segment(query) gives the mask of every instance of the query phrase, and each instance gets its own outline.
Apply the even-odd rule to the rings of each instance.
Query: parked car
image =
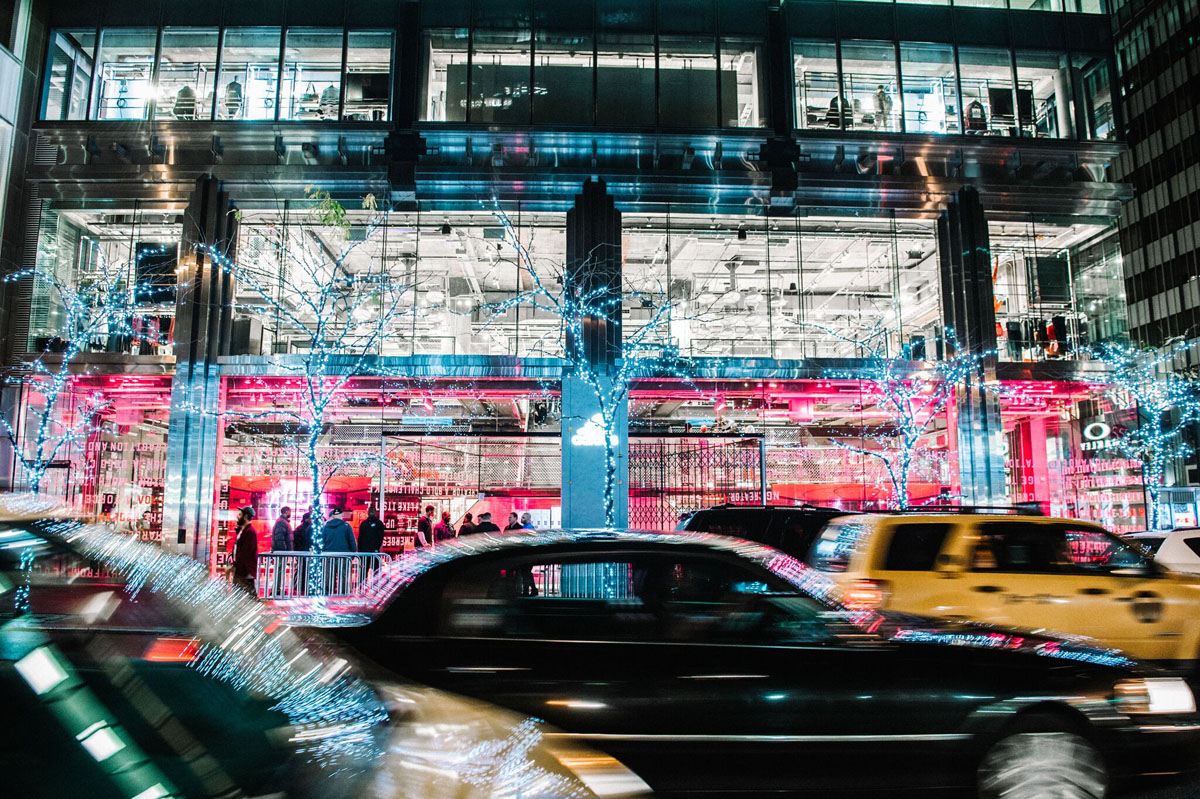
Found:
[[[634,770],[657,792],[804,792],[827,796],[858,790],[970,788],[989,798],[1101,797],[1111,780],[1192,769],[1200,756],[1200,717],[1185,681],[1149,675],[1119,653],[1070,640],[845,608],[830,599],[837,587],[793,557],[753,542],[705,534],[520,531],[503,536],[462,538],[430,552],[411,553],[388,565],[362,598],[333,604],[307,600],[282,601],[276,608],[291,624],[329,628],[356,651],[405,677],[547,719],[573,740],[595,745]]]
[[[1152,554],[1156,562],[1174,571],[1192,574],[1200,574],[1200,528],[1181,528],[1169,531],[1150,531],[1124,535],[1125,539],[1133,541]]]
[[[833,519],[851,515],[852,511],[808,505],[793,506],[775,505],[747,505],[725,504],[693,512],[682,517],[677,530],[711,533],[745,539],[762,543],[803,560],[807,557],[813,543],[826,524]]]
[[[520,714],[402,681],[331,650],[320,638],[286,628],[241,590],[209,579],[205,565],[97,526],[81,525],[58,516],[50,504],[26,498],[1,498],[0,503],[0,698],[6,721],[0,728],[0,770],[4,796],[105,799],[251,796],[344,798],[537,796],[542,799],[634,795],[646,785],[610,757],[547,734],[547,728]]]
[[[1181,672],[1191,672],[1200,653],[1200,586],[1194,578],[1165,571],[1142,551],[1096,525],[1078,521],[1040,517],[985,514],[877,514],[834,520],[825,528],[810,554],[809,563],[835,581],[848,604],[1000,625],[1013,628],[1045,630],[1087,636],[1147,661]]]

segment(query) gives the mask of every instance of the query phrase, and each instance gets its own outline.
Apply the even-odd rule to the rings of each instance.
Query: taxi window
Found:
[[[813,568],[826,572],[843,572],[848,569],[852,555],[859,545],[860,540],[864,539],[870,532],[870,526],[861,522],[835,520],[828,524],[814,545],[808,561]]]
[[[1019,573],[1043,573],[1061,571],[1066,562],[1065,545],[1061,530],[1056,530],[1046,525],[1011,523],[984,523],[979,530],[979,539],[972,551],[969,566],[972,571]]]
[[[883,568],[889,571],[927,571],[932,570],[946,539],[952,528],[952,524],[905,524],[894,528]]]
[[[1148,568],[1146,557],[1137,550],[1104,531],[1087,528],[1072,529],[1062,528],[1066,544],[1066,554],[1075,570],[1091,573],[1118,573],[1128,570],[1143,570]]]

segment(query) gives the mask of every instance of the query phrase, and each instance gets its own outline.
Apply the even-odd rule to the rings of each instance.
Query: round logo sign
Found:
[[[1111,435],[1112,429],[1107,423],[1100,421],[1094,421],[1085,426],[1082,432],[1084,438],[1090,441],[1098,441],[1106,439]]]

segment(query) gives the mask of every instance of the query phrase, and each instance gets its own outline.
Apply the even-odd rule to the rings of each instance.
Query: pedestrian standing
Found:
[[[357,549],[352,527],[342,519],[343,510],[340,506],[333,508],[330,512],[330,517],[322,529],[322,551],[328,553],[355,553]]]
[[[280,514],[272,529],[271,548],[273,552],[288,552],[293,551],[293,532],[290,526],[291,510],[287,505],[280,509]]]
[[[534,529],[530,512],[525,512],[521,515],[520,522],[521,529]]]
[[[455,537],[455,531],[451,521],[451,515],[449,511],[443,511],[439,522],[433,529],[433,538],[437,544]]]
[[[312,546],[312,516],[311,512],[306,512],[302,515],[300,523],[293,532],[293,541],[294,551],[301,552],[305,552],[311,550]]]
[[[368,510],[367,518],[360,525],[358,533],[358,552],[379,552],[382,546],[385,530],[385,524],[379,519],[376,508],[372,507]]]
[[[233,583],[256,597],[255,578],[257,566],[257,542],[255,533],[251,525],[255,515],[253,508],[244,505],[239,511],[235,528],[235,538],[233,560]]]
[[[415,547],[419,549],[431,546],[433,542],[433,528],[434,524],[433,517],[435,508],[431,505],[427,505],[424,510],[424,515],[418,520],[414,543]]]
[[[490,512],[486,511],[479,515],[479,522],[475,527],[474,532],[479,534],[499,532],[500,528],[492,521]]]
[[[333,555],[351,555],[357,551],[352,527],[342,517],[343,509],[336,505],[330,512],[329,517],[322,529],[322,552]],[[336,595],[346,593],[350,588],[351,572],[354,565],[354,558],[324,558],[323,562],[324,578],[324,593]]]
[[[465,514],[463,522],[460,527],[457,534],[459,537],[473,534],[478,530],[473,520],[473,515],[469,512]]]
[[[515,511],[510,513],[506,527],[504,529],[507,531],[517,530],[521,529],[521,526],[518,515]]]

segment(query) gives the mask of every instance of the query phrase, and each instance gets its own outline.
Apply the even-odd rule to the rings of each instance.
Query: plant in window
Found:
[[[1118,446],[1127,456],[1142,463],[1144,485],[1149,501],[1147,520],[1149,530],[1161,527],[1160,498],[1168,462],[1191,455],[1192,449],[1183,439],[1183,431],[1200,420],[1200,393],[1194,379],[1172,371],[1171,365],[1186,356],[1191,345],[1179,341],[1160,349],[1141,349],[1125,343],[1107,342],[1096,347],[1095,357],[1109,367],[1111,373],[1103,379],[1103,387],[1112,401],[1122,407],[1132,404],[1136,407],[1138,427],[1121,431],[1117,440]]]

